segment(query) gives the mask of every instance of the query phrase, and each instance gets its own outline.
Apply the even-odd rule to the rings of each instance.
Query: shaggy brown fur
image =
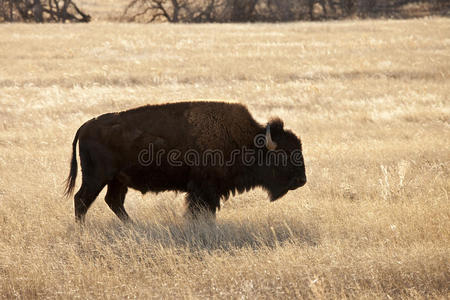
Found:
[[[211,149],[215,149],[232,150],[227,148],[231,147],[230,141],[238,145],[251,145],[256,134],[261,131],[261,126],[255,122],[245,106],[235,103],[227,103],[223,102],[219,103],[211,102],[207,102],[208,105],[202,106],[195,106],[186,111],[185,114],[189,123],[193,129],[193,134],[196,138],[196,147],[202,150]]]

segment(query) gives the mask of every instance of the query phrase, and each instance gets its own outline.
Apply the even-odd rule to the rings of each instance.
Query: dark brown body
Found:
[[[297,188],[306,182],[304,166],[299,167],[285,166],[279,167],[242,163],[242,149],[253,149],[265,152],[270,150],[255,146],[255,136],[267,134],[267,128],[257,123],[243,105],[221,102],[182,102],[162,105],[151,105],[121,112],[102,115],[83,124],[77,132],[73,144],[73,151],[70,174],[67,183],[67,195],[72,192],[77,174],[76,145],[78,139],[82,173],[82,186],[75,196],[75,214],[78,219],[82,220],[91,204],[106,185],[108,189],[105,199],[111,209],[123,220],[127,220],[128,216],[123,206],[128,187],[144,192],[176,191],[187,192],[188,209],[194,216],[200,211],[205,210],[214,214],[220,206],[220,199],[236,191],[240,192],[259,186],[266,188],[274,201],[291,189]],[[295,135],[283,129],[282,121],[276,120],[271,123],[272,137],[277,144],[288,152],[298,148],[301,152],[301,143]],[[195,164],[184,161],[188,151],[196,153],[200,156],[210,150],[219,151],[224,159],[221,163],[211,160]],[[176,151],[178,158],[174,164],[168,155]]]

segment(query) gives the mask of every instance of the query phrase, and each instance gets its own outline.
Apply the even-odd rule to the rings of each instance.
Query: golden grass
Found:
[[[5,24],[0,27],[0,294],[4,298],[159,298],[369,298],[445,298],[449,296],[450,254],[449,160],[450,120],[450,23],[448,19],[434,18],[404,21],[353,21],[322,23],[223,25],[54,24],[48,25]],[[62,197],[62,183],[68,173],[71,144],[76,129],[85,121],[100,114],[150,103],[199,98],[234,99],[245,103],[261,123],[276,115],[302,137],[309,183],[272,204],[260,189],[229,199],[219,213],[216,224],[192,224],[183,219],[183,195],[172,193],[142,196],[135,192],[128,193],[126,205],[135,225],[123,225],[107,207],[101,194],[88,213],[86,226],[82,229],[74,224],[73,202]]]

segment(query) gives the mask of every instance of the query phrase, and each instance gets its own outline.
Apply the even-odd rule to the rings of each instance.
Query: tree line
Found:
[[[69,0],[0,0],[0,21],[7,22],[69,22],[89,22],[91,18],[88,14],[84,13],[73,1]]]
[[[340,19],[351,17],[367,18],[386,17],[396,17],[400,18],[430,15],[450,15],[450,0],[445,0],[131,0],[124,11],[121,21],[191,23],[218,22],[279,22],[309,20]],[[89,22],[91,18],[85,13],[71,0],[0,0],[0,21],[9,22],[17,21],[30,22]]]
[[[408,17],[408,13],[414,10],[424,10],[423,14],[437,14],[448,15],[450,8],[450,0],[132,0],[125,10],[124,19],[131,21],[137,21],[152,22],[156,21],[197,23],[206,22],[278,22],[308,20],[339,19],[354,16],[362,18],[374,17]]]

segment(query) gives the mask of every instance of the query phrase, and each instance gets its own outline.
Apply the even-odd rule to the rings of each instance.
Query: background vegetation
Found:
[[[121,21],[191,23],[218,22],[275,22],[353,18],[377,18],[381,17],[396,18],[403,18],[420,17],[432,15],[441,15],[445,16],[450,14],[450,2],[446,0],[119,0],[115,1],[107,0],[97,1],[85,0],[0,0],[0,21],[51,22],[89,22],[91,18],[98,19],[106,14],[109,20]]]
[[[17,21],[28,22],[34,21],[35,22],[61,22],[63,23],[67,21],[76,22],[90,22],[90,16],[86,14],[71,0],[0,0],[0,21],[11,22]]]
[[[336,19],[355,17],[363,18],[372,17],[394,17],[399,18],[423,16],[437,14],[447,15],[450,10],[450,2],[441,0],[311,0],[132,0],[127,6],[124,16],[129,20],[150,22],[157,21],[180,22],[272,22],[305,20]]]
[[[144,25],[111,23],[30,25],[26,24],[3,24],[0,28],[0,259],[0,295],[5,298],[225,298],[406,298],[448,298],[450,271],[450,208],[449,204],[450,76],[450,23],[448,19],[429,18],[404,21],[356,21],[280,24],[171,25],[167,24]],[[103,201],[104,191],[88,213],[86,226],[81,230],[74,222],[72,199],[63,199],[63,182],[68,172],[72,138],[82,123],[97,115],[142,105],[205,98],[234,99],[246,104],[260,123],[273,116],[280,116],[287,126],[302,137],[309,183],[272,204],[260,189],[231,198],[224,204],[215,224],[192,224],[183,219],[183,195],[172,193],[143,196],[135,192],[128,193],[126,206],[136,225],[123,226]]]

